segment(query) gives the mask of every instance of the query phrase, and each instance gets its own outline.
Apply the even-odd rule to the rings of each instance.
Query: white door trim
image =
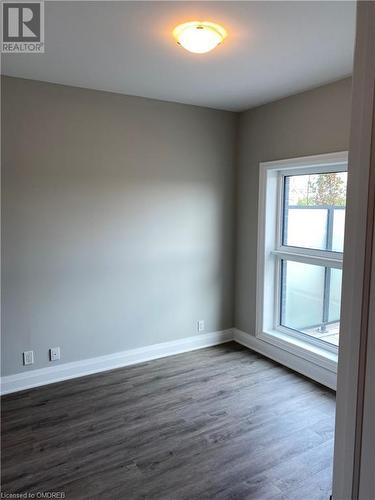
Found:
[[[370,1],[357,2],[357,29],[353,81],[351,132],[349,158],[345,245],[342,296],[340,346],[339,353],[333,486],[333,500],[368,500],[375,497],[370,492],[370,483],[374,484],[374,469],[375,451],[365,447],[374,439],[374,426],[364,428],[365,390],[374,380],[367,380],[366,365],[370,354],[367,349],[374,334],[374,326],[370,332],[369,318],[375,305],[371,300],[371,283],[375,278],[370,272],[375,263],[373,252],[373,240],[375,205],[375,158],[370,156],[374,122],[375,46],[375,3]],[[368,453],[365,466],[361,471],[361,457],[365,448]],[[375,393],[372,388],[372,399]],[[372,365],[374,360],[372,352]]]

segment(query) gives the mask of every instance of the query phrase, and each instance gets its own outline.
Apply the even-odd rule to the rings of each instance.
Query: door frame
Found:
[[[370,359],[370,346],[375,346],[375,329],[373,325],[375,314],[375,251],[373,253],[375,205],[375,1],[358,1],[357,6],[357,25],[353,80],[351,128],[348,175],[348,187],[342,299],[339,358],[338,365],[336,422],[333,482],[333,500],[368,500],[374,480],[370,464],[374,465],[375,451],[369,443],[373,442],[374,431],[369,424],[369,411],[374,411],[374,391],[369,391],[370,373],[374,373],[375,358]]]

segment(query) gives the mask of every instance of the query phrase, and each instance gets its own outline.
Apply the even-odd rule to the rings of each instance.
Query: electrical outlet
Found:
[[[50,361],[55,361],[60,359],[60,347],[53,347],[55,348],[50,348],[49,353],[50,357]]]
[[[197,325],[198,332],[200,332],[204,331],[205,327],[204,322],[204,320],[198,320]]]
[[[30,350],[32,351],[24,351],[23,354],[23,365],[30,365],[34,363],[34,351]]]

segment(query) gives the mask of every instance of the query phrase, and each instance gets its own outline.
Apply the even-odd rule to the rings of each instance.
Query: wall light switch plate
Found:
[[[204,320],[200,320],[197,322],[197,326],[198,332],[200,332],[204,331],[205,327],[204,322]]]
[[[50,361],[55,361],[60,359],[60,347],[54,347],[49,350],[50,357]]]
[[[24,351],[23,354],[23,365],[30,365],[34,363],[34,351],[30,350],[32,351]]]

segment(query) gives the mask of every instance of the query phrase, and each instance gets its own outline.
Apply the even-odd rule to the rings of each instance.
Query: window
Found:
[[[335,352],[339,343],[340,310],[347,179],[347,153],[337,153],[286,161],[263,163],[260,167],[260,197],[258,243],[258,272],[257,335],[261,337],[265,334],[281,335],[290,339],[298,339],[305,344],[317,346],[321,349]]]

